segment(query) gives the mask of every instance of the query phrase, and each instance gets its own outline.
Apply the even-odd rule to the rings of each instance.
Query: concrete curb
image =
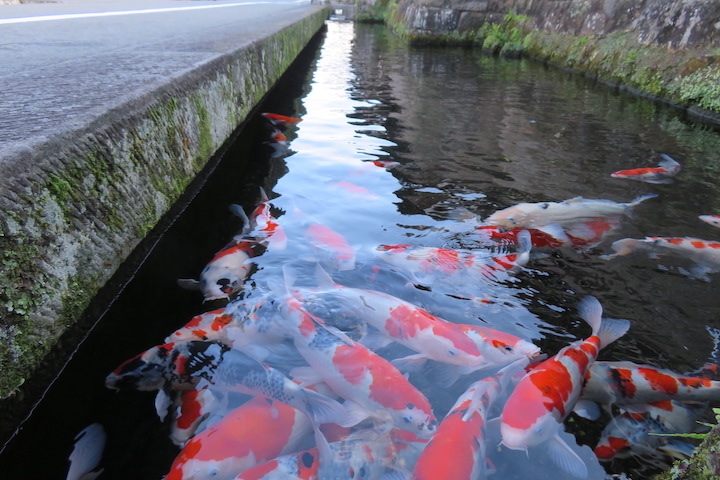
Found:
[[[0,296],[4,307],[0,331],[0,399],[11,395],[28,378],[62,333],[76,321],[98,291],[210,160],[324,24],[328,11],[320,6],[300,21],[177,76],[158,89],[135,97],[73,131],[0,152]]]

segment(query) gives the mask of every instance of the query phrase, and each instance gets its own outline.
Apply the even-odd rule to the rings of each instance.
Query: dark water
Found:
[[[258,185],[266,188],[279,221],[291,225],[297,208],[340,233],[357,249],[356,269],[332,273],[344,285],[385,291],[415,303],[450,321],[479,322],[533,341],[550,355],[574,340],[589,336],[589,328],[577,317],[576,306],[583,295],[596,295],[609,317],[630,319],[631,331],[600,354],[603,360],[631,360],[684,372],[699,368],[714,349],[707,327],[720,327],[720,298],[716,293],[720,274],[710,274],[708,282],[689,277],[671,261],[658,261],[639,254],[607,261],[600,258],[617,238],[653,235],[720,239],[720,231],[698,220],[697,215],[720,213],[716,180],[720,166],[720,134],[684,119],[679,113],[532,62],[490,58],[468,49],[411,49],[381,28],[331,22],[316,58],[292,70],[260,109],[302,117],[303,121],[285,132],[290,142],[287,154],[271,159],[263,121],[259,116],[248,124],[207,185],[159,243],[151,257],[106,315],[22,430],[0,456],[0,478],[63,479],[74,435],[91,422],[101,422],[109,433],[101,479],[155,479],[165,475],[178,450],[168,439],[168,427],[155,416],[152,393],[112,392],[103,387],[104,377],[122,361],[158,343],[193,316],[224,304],[203,304],[200,294],[178,289],[175,279],[193,277],[242,225],[226,208],[236,202],[250,212],[257,199]],[[469,249],[482,247],[474,227],[494,211],[522,202],[559,201],[578,196],[628,202],[647,192],[660,195],[642,204],[600,245],[582,253],[570,249],[542,250],[514,280],[443,285],[441,276],[417,288],[398,270],[382,264],[371,252],[379,243]],[[268,252],[257,259],[257,270],[248,284],[267,289],[281,280],[280,266],[292,265],[302,285],[314,285],[314,267],[295,246],[303,240],[291,236],[287,252]],[[609,177],[612,171],[656,164],[661,152],[682,162],[683,170],[672,185],[655,185]],[[421,388],[442,414],[459,394],[420,380]],[[603,423],[577,421],[572,428],[580,442],[593,446]],[[641,466],[626,463],[607,465],[609,472],[637,471]],[[489,304],[466,300],[461,294],[493,299]],[[399,162],[392,167],[377,166],[376,161]]]

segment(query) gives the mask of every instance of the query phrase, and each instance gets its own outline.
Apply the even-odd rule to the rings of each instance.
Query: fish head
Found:
[[[173,344],[167,344],[154,347],[125,361],[106,377],[105,383],[107,388],[114,389],[132,389],[142,391],[158,390],[164,386],[166,382],[166,375],[171,361],[169,353]]]
[[[422,438],[429,438],[434,434],[438,426],[437,420],[429,408],[420,408],[409,402],[405,408],[398,410],[394,412],[395,422],[396,426],[403,429],[414,433]]]
[[[507,339],[497,338],[490,340],[492,347],[489,351],[487,358],[497,364],[507,364],[525,358],[531,360],[537,357],[540,353],[540,348],[534,344],[525,340],[514,337]]]
[[[526,428],[518,427],[511,425],[502,419],[501,428],[502,444],[511,449],[516,450],[527,450],[527,448],[544,443],[556,434],[561,427],[557,422],[552,415],[548,413],[539,417],[530,425]],[[507,413],[503,412],[503,418]]]
[[[201,277],[200,284],[200,288],[204,296],[204,301],[209,301],[228,298],[242,288],[244,281],[246,275],[241,276],[228,271],[219,271],[215,272],[209,272]]]

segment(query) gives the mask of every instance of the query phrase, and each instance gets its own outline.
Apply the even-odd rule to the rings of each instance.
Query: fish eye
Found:
[[[405,406],[409,409],[413,409],[415,408],[413,403],[409,403]]]
[[[437,426],[437,421],[435,420],[433,420],[428,423],[428,430],[433,431],[434,431]]]
[[[406,423],[411,423],[412,419],[409,415],[404,415],[403,417],[402,415],[402,420]]]
[[[216,284],[223,287],[227,286],[231,283],[229,279],[227,278],[222,278],[218,280],[217,280]]]
[[[505,351],[510,352],[514,351],[513,350],[513,348],[511,346],[507,345],[504,347]]]
[[[453,356],[457,355],[457,352],[454,350],[449,350],[449,355]]]

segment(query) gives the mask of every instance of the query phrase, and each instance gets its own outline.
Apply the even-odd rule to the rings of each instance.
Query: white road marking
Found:
[[[96,12],[86,13],[64,14],[40,16],[0,19],[0,25],[60,20],[84,18],[119,16],[152,13],[162,13],[178,11],[194,10],[233,7],[275,3],[279,2],[259,1],[261,2],[234,3],[226,4],[202,5],[196,6],[143,9],[119,11]],[[286,2],[289,3],[301,3],[299,2]]]

